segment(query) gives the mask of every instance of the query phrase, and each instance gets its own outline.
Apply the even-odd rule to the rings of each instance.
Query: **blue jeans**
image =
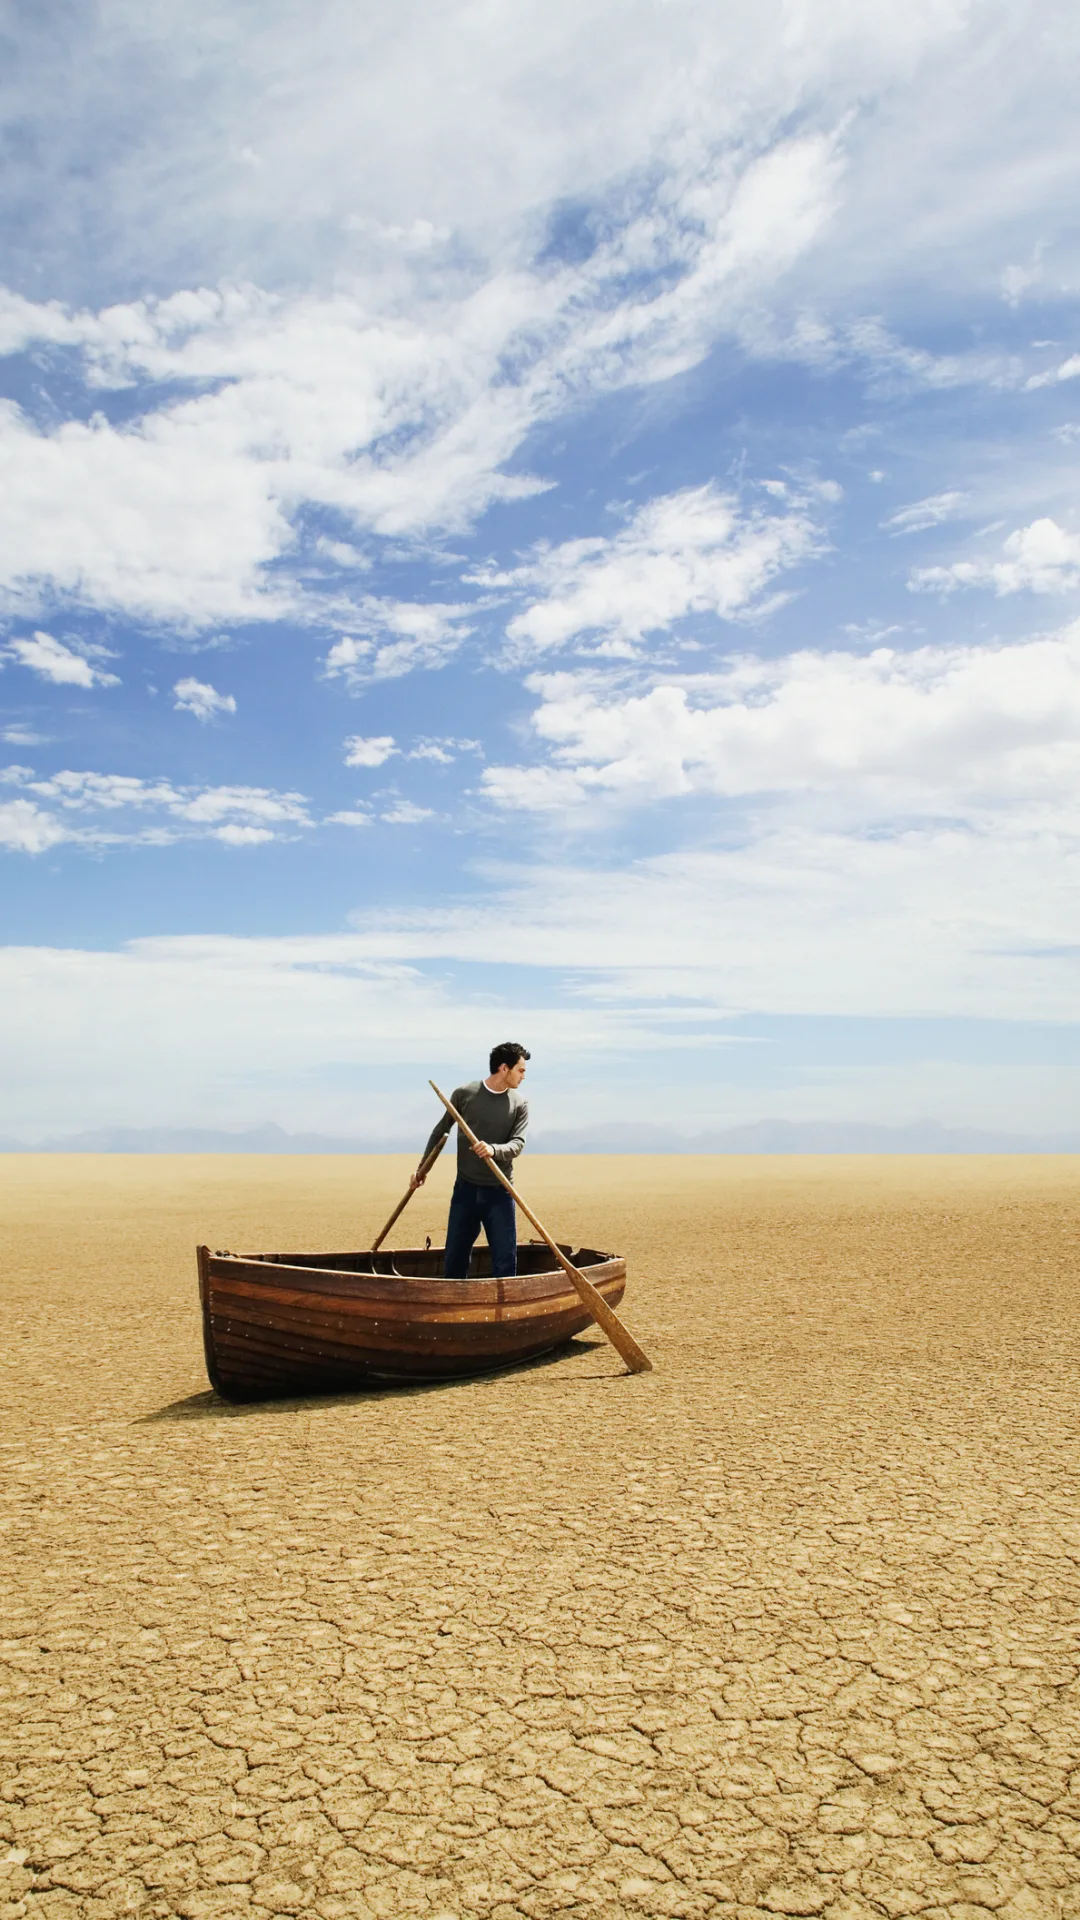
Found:
[[[517,1261],[516,1208],[512,1196],[500,1186],[486,1186],[458,1177],[452,1192],[447,1229],[444,1269],[445,1278],[467,1280],[472,1249],[482,1226],[491,1252],[491,1268],[494,1276],[511,1276],[516,1273]]]

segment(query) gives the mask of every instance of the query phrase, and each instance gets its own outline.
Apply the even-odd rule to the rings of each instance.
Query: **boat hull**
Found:
[[[477,1276],[464,1283],[441,1277],[442,1248],[407,1249],[391,1253],[230,1254],[197,1249],[207,1371],[214,1389],[233,1402],[333,1392],[383,1382],[448,1380],[516,1366],[560,1347],[590,1324],[592,1318],[563,1270],[551,1267],[546,1247],[521,1246],[517,1276],[492,1278],[486,1248],[473,1255]],[[625,1260],[591,1250],[566,1253],[614,1309],[625,1291]]]

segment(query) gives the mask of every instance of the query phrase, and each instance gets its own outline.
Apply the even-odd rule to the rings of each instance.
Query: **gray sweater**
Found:
[[[506,1177],[512,1179],[513,1161],[523,1151],[528,1120],[528,1105],[518,1090],[509,1089],[503,1093],[493,1093],[479,1080],[455,1089],[451,1096],[452,1103],[478,1138],[493,1147],[495,1161]],[[499,1182],[489,1166],[474,1153],[469,1142],[459,1130],[457,1176],[479,1186],[498,1186]],[[446,1135],[454,1124],[449,1114],[445,1112],[430,1134],[422,1159]]]

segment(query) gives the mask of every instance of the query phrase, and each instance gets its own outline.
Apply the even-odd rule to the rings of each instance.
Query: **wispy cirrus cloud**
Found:
[[[915,534],[959,517],[969,503],[970,496],[962,490],[950,490],[925,498],[897,511],[880,523],[883,528],[894,535]]]

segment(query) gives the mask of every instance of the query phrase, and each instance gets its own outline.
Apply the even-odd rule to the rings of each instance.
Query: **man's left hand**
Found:
[[[494,1152],[492,1147],[487,1142],[479,1141],[473,1146],[472,1150],[477,1156],[483,1160],[490,1160],[494,1159]]]

